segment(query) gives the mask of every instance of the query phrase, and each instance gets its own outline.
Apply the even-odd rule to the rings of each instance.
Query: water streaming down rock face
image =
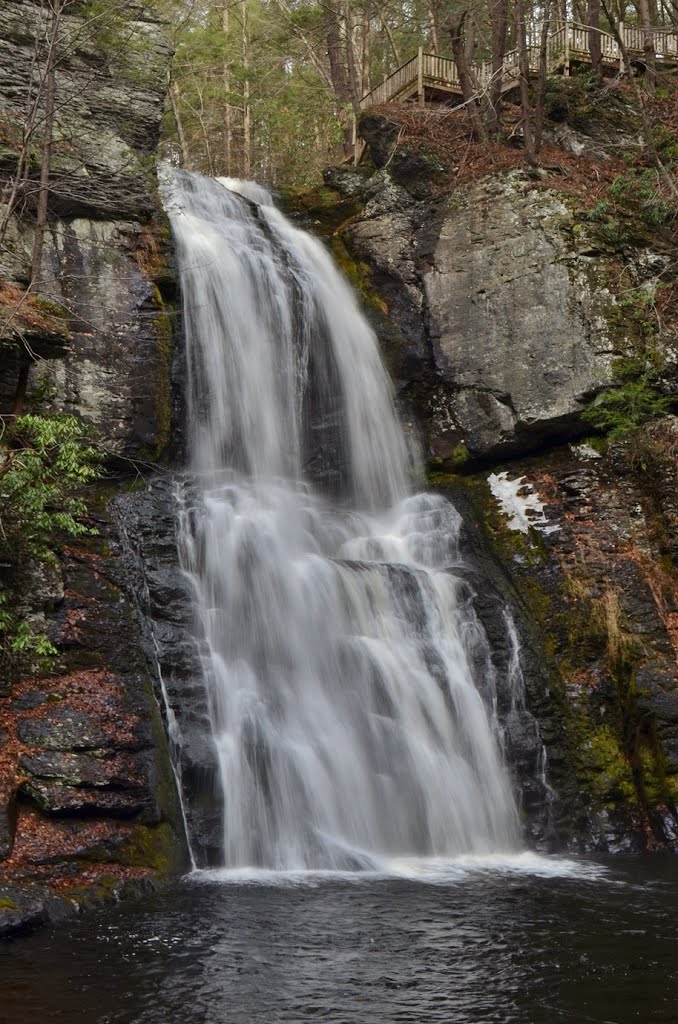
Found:
[[[223,801],[223,863],[230,867],[255,866],[284,869],[369,867],[394,857],[438,857],[515,848],[519,835],[515,806],[497,740],[494,675],[487,640],[473,610],[468,586],[453,570],[460,562],[458,513],[439,496],[407,494],[407,478],[413,469],[373,334],[321,244],[289,223],[259,186],[226,180],[222,183],[181,172],[165,188],[180,264],[189,370],[188,417],[193,473],[179,483],[181,559],[190,577],[205,654],[203,660]]]

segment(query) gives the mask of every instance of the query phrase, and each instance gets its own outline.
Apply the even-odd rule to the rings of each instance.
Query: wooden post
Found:
[[[565,33],[564,50],[564,67],[563,71],[564,77],[569,77],[570,73],[570,38],[569,34],[570,28],[568,23],[566,20],[564,29]]]
[[[353,154],[353,162],[354,166],[357,166],[359,157],[358,150],[357,116],[354,110],[352,117],[352,132]]]
[[[624,61],[623,55],[620,48],[618,44],[616,44],[618,49],[620,49],[619,58],[619,68],[620,74],[624,74],[625,70]],[[624,40],[624,23],[620,20],[618,24],[618,31],[621,39]]]
[[[417,88],[418,104],[422,109],[425,105],[425,101],[423,79],[423,48],[420,46],[418,50],[417,67]]]

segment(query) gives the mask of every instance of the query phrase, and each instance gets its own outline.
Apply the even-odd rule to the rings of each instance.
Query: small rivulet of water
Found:
[[[405,441],[373,333],[322,244],[283,217],[265,190],[253,184],[174,171],[163,187],[177,245],[188,361],[187,395],[190,472],[179,484],[181,561],[192,582],[211,719],[223,798],[223,866],[233,868],[360,870],[398,861],[511,851],[520,847],[518,817],[498,739],[492,664],[486,636],[474,612],[467,584],[454,571],[460,564],[458,513],[443,497],[407,492],[418,463]]]

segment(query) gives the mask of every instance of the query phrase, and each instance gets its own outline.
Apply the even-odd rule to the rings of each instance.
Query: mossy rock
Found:
[[[180,873],[186,866],[186,859],[172,827],[168,822],[163,822],[156,826],[139,825],[135,828],[133,837],[128,845],[116,857],[123,866],[149,868],[160,881],[164,881]]]
[[[316,189],[302,188],[282,188],[278,194],[279,204],[283,212],[292,219],[300,221],[308,229],[324,238],[329,239],[345,224],[359,214],[364,206],[360,196],[344,196],[334,189],[320,187]]]
[[[362,114],[359,123],[359,133],[369,146],[371,159],[376,169],[387,167],[393,180],[417,199],[427,198],[448,181],[449,168],[443,155],[429,142],[400,141],[401,126],[372,111]]]

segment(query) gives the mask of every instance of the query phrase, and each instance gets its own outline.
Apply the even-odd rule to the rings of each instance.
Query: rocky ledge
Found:
[[[134,2],[108,24],[102,40],[98,18],[89,16],[87,6],[71,4],[63,20],[60,57],[56,77],[57,114],[49,198],[50,216],[42,260],[39,298],[27,304],[22,295],[30,278],[34,214],[30,195],[12,212],[0,252],[0,413],[11,407],[23,338],[30,343],[31,358],[41,357],[31,374],[30,389],[42,395],[42,412],[63,411],[77,415],[98,431],[109,456],[151,462],[159,458],[168,442],[172,406],[171,377],[174,284],[168,230],[157,196],[155,161],[171,51],[162,26],[141,2]],[[43,30],[44,5],[30,0],[8,0],[3,6],[3,32],[0,41],[0,192],[9,196],[21,148],[19,128],[23,121],[36,39]],[[2,338],[3,311],[15,335]],[[31,164],[30,177],[37,178],[40,168]],[[6,211],[0,202],[0,221]]]
[[[577,157],[552,145],[548,168],[521,168],[519,152],[506,148],[498,154],[499,171],[482,152],[474,158],[487,166],[474,172],[460,166],[463,147],[442,166],[434,147],[444,128],[424,146],[400,140],[410,122],[392,123],[396,114],[369,112],[360,122],[368,147],[363,165],[328,169],[327,190],[315,210],[303,203],[310,227],[328,225],[333,247],[366,300],[402,401],[417,417],[428,458],[450,470],[467,461],[487,463],[590,433],[582,416],[606,389],[620,381],[620,359],[663,366],[662,391],[674,395],[678,390],[678,339],[663,312],[675,287],[675,240],[661,223],[664,207],[649,212],[642,191],[642,167],[635,171],[618,159],[619,148],[638,153],[638,120],[627,100],[606,93],[592,106],[585,126],[559,143],[590,155]],[[625,129],[600,142],[601,126],[609,123],[609,104]],[[337,227],[331,213],[351,203],[350,215]],[[598,182],[599,202],[591,200],[590,180]],[[567,126],[553,124],[548,129],[560,137]]]
[[[0,935],[123,892],[144,891],[159,884],[187,865],[183,825],[159,706],[144,656],[142,640],[126,590],[119,555],[104,537],[114,532],[106,511],[95,516],[100,535],[61,550],[60,573],[46,572],[34,580],[33,597],[40,584],[46,628],[60,655],[48,673],[21,679],[0,702],[0,879],[4,888],[0,896]],[[29,895],[18,899],[16,886]]]
[[[35,362],[29,377],[28,401],[33,412],[74,414],[91,427],[110,480],[85,497],[92,510],[87,525],[97,532],[70,545],[55,535],[53,559],[37,564],[22,556],[5,595],[20,619],[47,636],[58,652],[47,670],[35,665],[0,681],[0,936],[70,913],[92,903],[158,885],[187,865],[185,837],[152,664],[145,659],[143,641],[119,552],[118,524],[106,508],[113,494],[128,489],[167,453],[173,409],[174,280],[169,230],[158,202],[155,159],[171,52],[162,26],[142,2],[132,1],[103,25],[89,5],[70,3],[62,21],[56,79],[57,109],[50,179],[49,220],[40,275],[40,294],[26,301],[35,214],[31,189],[10,215],[0,254],[0,413],[10,410],[22,359],[28,354]],[[31,0],[6,0],[2,10],[3,32],[0,41],[0,192],[8,197],[21,150],[20,133],[37,41],[45,33],[45,5]],[[36,160],[29,166],[29,179],[39,177]]]

